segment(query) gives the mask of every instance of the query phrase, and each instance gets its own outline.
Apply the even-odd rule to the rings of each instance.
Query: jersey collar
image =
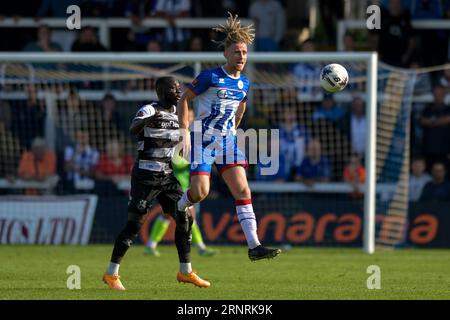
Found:
[[[233,76],[227,73],[225,69],[224,70],[224,65],[222,65],[221,68],[224,73],[229,77],[233,79],[240,79],[240,76],[238,77]]]

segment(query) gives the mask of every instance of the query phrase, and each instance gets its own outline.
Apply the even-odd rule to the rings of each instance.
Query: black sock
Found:
[[[136,221],[128,221],[126,225],[119,235],[117,236],[111,258],[111,262],[119,264],[129,248],[136,237],[139,231],[142,224]]]
[[[192,227],[193,219],[190,213],[178,211],[176,217],[175,243],[178,253],[180,263],[190,263],[190,255],[192,239]]]

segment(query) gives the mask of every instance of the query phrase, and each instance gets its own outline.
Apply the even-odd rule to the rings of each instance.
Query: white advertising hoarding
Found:
[[[86,244],[88,243],[98,199],[96,195],[79,195],[75,196],[4,196],[0,197],[0,244]]]

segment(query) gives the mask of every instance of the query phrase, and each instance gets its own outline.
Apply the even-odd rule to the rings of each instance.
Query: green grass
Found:
[[[111,246],[90,245],[86,246],[0,246],[0,299],[218,299],[364,299],[450,299],[450,250],[378,250],[373,256],[366,255],[359,249],[297,248],[284,252],[277,259],[252,262],[248,260],[246,247],[220,247],[220,254],[211,258],[200,257],[196,252],[192,252],[193,266],[202,275],[213,283],[210,288],[202,289],[186,284],[179,284],[175,278],[178,267],[175,246],[160,246],[162,256],[158,258],[143,256],[143,246],[135,246],[130,249],[121,266],[121,278],[128,291],[118,292],[110,290],[100,280],[110,258]],[[81,290],[67,290],[66,285],[67,277],[66,270],[69,265],[78,265],[81,269]],[[368,265],[378,265],[381,269],[381,290],[367,290],[366,283],[369,276],[366,272]]]

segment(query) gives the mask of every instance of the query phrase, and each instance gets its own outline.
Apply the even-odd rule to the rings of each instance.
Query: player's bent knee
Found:
[[[246,199],[250,199],[251,197],[251,191],[249,187],[248,186],[245,186],[241,187],[236,190],[234,190],[233,194],[235,195],[235,199],[237,200]]]

